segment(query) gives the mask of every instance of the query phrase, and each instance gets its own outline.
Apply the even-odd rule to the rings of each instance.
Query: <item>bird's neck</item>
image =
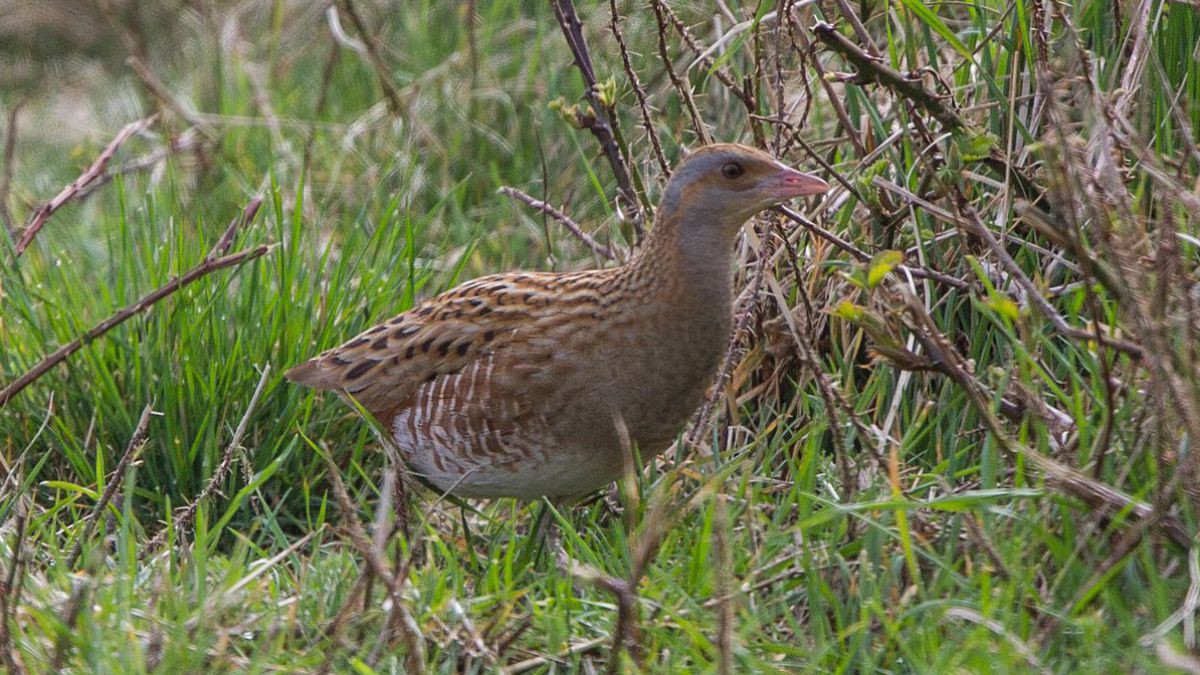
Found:
[[[729,312],[732,292],[732,268],[734,241],[741,223],[722,222],[708,209],[663,204],[655,224],[641,249],[629,264],[642,276],[660,287],[666,299],[688,307],[698,304],[720,312]]]

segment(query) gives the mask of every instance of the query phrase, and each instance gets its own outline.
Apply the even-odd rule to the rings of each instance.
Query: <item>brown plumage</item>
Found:
[[[740,226],[760,210],[796,196],[820,193],[829,187],[821,179],[791,170],[758,149],[723,143],[702,148],[681,163],[666,186],[654,226],[642,249],[621,267],[564,274],[519,272],[477,278],[434,298],[287,372],[289,381],[354,397],[390,431],[411,469],[439,489],[462,497],[564,497],[581,495],[604,486],[622,473],[627,443],[634,443],[644,461],[669,446],[701,401],[722,356],[731,329],[732,245]]]

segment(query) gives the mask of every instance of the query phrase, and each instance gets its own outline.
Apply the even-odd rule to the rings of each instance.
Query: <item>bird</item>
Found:
[[[287,371],[290,382],[353,398],[386,428],[412,474],[440,492],[460,498],[575,499],[599,490],[623,475],[632,452],[646,462],[672,444],[703,400],[724,355],[732,328],[735,240],[742,226],[761,211],[797,197],[820,194],[830,187],[823,179],[788,167],[764,151],[744,145],[723,143],[701,146],[679,162],[662,191],[651,230],[635,253],[620,266],[565,273],[519,271],[480,277],[442,293]]]

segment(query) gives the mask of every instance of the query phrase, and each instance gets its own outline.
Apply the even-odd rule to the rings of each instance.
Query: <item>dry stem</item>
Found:
[[[598,140],[613,171],[621,197],[634,212],[633,223],[638,241],[644,236],[643,226],[645,214],[638,196],[633,187],[629,167],[616,141],[614,134],[614,123],[610,120],[608,107],[600,101],[596,76],[583,31],[582,25],[576,13],[572,0],[554,0],[555,14],[585,84],[584,95],[591,107],[593,114],[589,116],[580,116],[580,121]]]
[[[90,538],[99,516],[110,502],[125,472],[145,447],[148,437],[148,427],[153,406],[147,405],[143,409],[122,457],[106,482],[104,491],[86,518],[82,532],[78,536],[76,543],[66,562],[66,569],[73,569],[85,543]]]
[[[74,181],[63,189],[52,199],[37,210],[31,219],[15,249],[15,256],[20,257],[44,226],[48,219],[59,209],[104,174],[105,168],[118,149],[128,138],[150,126],[155,120],[155,115],[129,123],[124,126],[103,150],[92,164]],[[4,397],[0,395],[0,406],[5,401]]]
[[[260,379],[225,451],[220,462],[203,488],[190,505],[184,508],[175,519],[174,527],[177,532],[184,532],[190,528],[200,504],[209,498],[227,477],[235,455],[241,448],[241,440],[246,430],[249,419],[255,408],[267,381],[271,370],[269,363],[264,366]],[[166,540],[169,531],[164,527],[146,545],[141,554],[143,558],[151,556]]]
[[[228,249],[238,229],[253,218],[261,204],[261,198],[256,196],[245,209],[240,219],[230,225],[217,247],[200,263],[184,274],[175,278],[112,315],[87,331],[81,336],[62,346],[50,354],[28,371],[0,390],[0,407],[4,406],[18,393],[83,347],[134,316],[145,311],[163,299],[213,272],[238,265],[262,256],[272,250],[273,245],[265,244],[231,254],[217,257]]]
[[[602,244],[586,233],[580,225],[560,210],[547,203],[533,197],[516,188],[508,186],[499,187],[498,192],[515,199],[543,212],[561,224],[579,240],[597,254],[609,261],[615,260],[617,257],[610,247]]]

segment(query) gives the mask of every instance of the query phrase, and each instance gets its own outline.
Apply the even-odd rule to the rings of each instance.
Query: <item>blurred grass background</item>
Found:
[[[633,65],[653,107],[651,126],[671,161],[699,141],[660,53],[665,48],[714,140],[763,141],[789,162],[845,181],[803,213],[875,260],[867,263],[773,214],[739,244],[747,330],[712,422],[617,492],[556,516],[569,569],[532,536],[541,507],[500,500],[466,512],[423,491],[407,496],[411,517],[385,540],[432,671],[817,672],[1200,671],[1194,623],[1197,553],[1163,535],[1162,516],[1194,533],[1200,465],[1190,445],[1198,419],[1196,264],[1200,15],[1187,1],[832,2],[615,4]],[[555,223],[495,191],[512,185],[563,209],[601,240],[631,247],[630,225],[614,205],[615,182],[594,138],[558,112],[584,91],[551,5],[539,2],[162,2],[0,2],[0,119],[5,119],[0,216],[9,220],[0,273],[0,382],[8,384],[55,348],[199,262],[255,194],[266,204],[233,245],[278,244],[262,259],[208,276],[94,342],[0,408],[0,595],[4,599],[0,654],[9,670],[123,672],[402,671],[411,652],[395,634],[393,601],[348,540],[321,451],[338,466],[368,523],[381,499],[383,460],[371,432],[341,403],[282,383],[282,370],[460,280],[505,269],[581,269],[602,263]],[[610,26],[609,5],[579,6],[599,80],[616,84],[615,115],[651,202],[662,179]],[[853,68],[810,30],[819,19],[954,106],[969,128],[953,132],[894,90],[850,80]],[[12,246],[35,210],[78,176],[124,124],[155,112],[156,122],[121,147],[103,185],[55,214],[23,257]],[[991,415],[1016,410],[998,431],[961,386],[921,359],[924,333],[896,301],[907,288],[990,394]],[[1057,330],[1005,264],[964,224],[975,217],[993,231],[1037,293],[1071,326],[1116,335],[1141,345],[1141,359]],[[1090,503],[1051,480],[1013,442],[1153,506],[1156,518]],[[619,600],[590,580],[632,576],[637,618],[633,649],[612,650]],[[218,469],[268,363],[263,395],[249,413],[233,469],[181,528],[173,509],[192,503]],[[146,404],[155,410],[135,466],[114,475]],[[954,281],[904,278],[882,251]],[[655,16],[671,7],[710,61]],[[111,482],[116,494],[90,530],[90,511]],[[754,116],[717,73],[750,90]],[[806,364],[795,338],[820,350],[820,364]],[[146,543],[165,530],[168,545],[151,553]],[[796,331],[780,318],[780,293]]]

